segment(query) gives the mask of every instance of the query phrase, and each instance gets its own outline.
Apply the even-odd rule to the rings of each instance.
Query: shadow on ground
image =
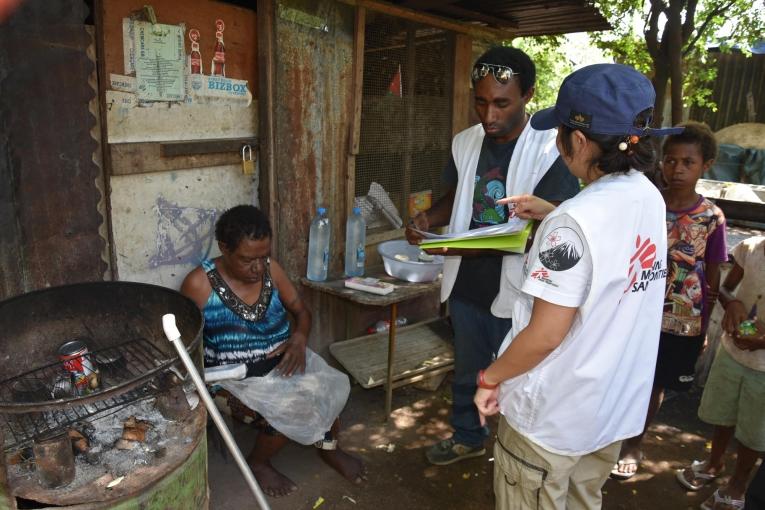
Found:
[[[277,457],[273,464],[299,486],[298,491],[285,498],[269,500],[273,510],[331,509],[376,510],[409,510],[494,509],[492,486],[492,460],[491,447],[485,456],[442,467],[430,466],[425,459],[423,448],[449,436],[448,414],[450,399],[448,379],[436,392],[426,392],[408,386],[394,391],[394,411],[389,421],[383,422],[383,393],[382,389],[364,390],[355,385],[342,417],[343,431],[341,440],[346,450],[362,458],[369,469],[369,480],[361,486],[352,485],[321,462],[314,448],[290,444]],[[696,494],[685,491],[675,480],[675,470],[695,459],[704,458],[707,438],[712,430],[695,417],[700,391],[675,396],[666,402],[655,424],[646,436],[645,449],[646,458],[639,473],[627,482],[609,480],[604,487],[604,509],[677,509],[696,508],[713,491],[711,487]],[[257,508],[233,460],[224,460],[212,437],[210,443],[209,471],[211,498],[210,508],[216,510]],[[247,426],[238,423],[231,425],[245,456],[253,444],[255,432]]]

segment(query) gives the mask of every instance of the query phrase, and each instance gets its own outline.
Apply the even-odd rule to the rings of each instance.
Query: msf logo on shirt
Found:
[[[646,290],[650,281],[666,278],[667,273],[667,269],[661,267],[661,261],[656,261],[656,248],[655,244],[651,242],[650,238],[642,239],[638,234],[635,245],[636,249],[630,260],[629,264],[628,275],[629,283],[624,292],[632,291],[633,293]]]

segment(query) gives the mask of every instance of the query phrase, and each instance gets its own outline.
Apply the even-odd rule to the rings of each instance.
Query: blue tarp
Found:
[[[743,148],[737,145],[727,144],[720,144],[718,156],[713,167],[703,176],[708,179],[731,182],[741,182],[760,185],[765,185],[765,150]]]

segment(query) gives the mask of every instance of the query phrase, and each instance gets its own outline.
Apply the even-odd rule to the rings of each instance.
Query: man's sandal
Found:
[[[727,495],[721,495],[718,489],[705,501],[701,505],[701,510],[742,510],[745,504],[744,500],[733,499]]]
[[[676,477],[679,483],[688,490],[697,491],[713,482],[721,473],[711,474],[705,473],[702,471],[706,465],[705,461],[694,460],[691,465],[676,472]]]
[[[630,457],[624,459],[620,459],[611,471],[611,478],[619,480],[627,480],[633,477],[637,472],[640,466],[642,459],[642,454],[641,459],[637,459]],[[635,466],[634,471],[630,472],[625,472],[621,469],[627,466]]]

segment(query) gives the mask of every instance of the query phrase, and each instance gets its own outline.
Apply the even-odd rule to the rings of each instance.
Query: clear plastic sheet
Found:
[[[319,356],[307,348],[305,374],[282,377],[273,371],[264,377],[250,377],[239,381],[229,380],[216,383],[236,397],[245,405],[265,418],[273,428],[296,442],[306,445],[312,444],[322,439],[344,407],[350,393],[350,383],[347,375],[331,367]]]

